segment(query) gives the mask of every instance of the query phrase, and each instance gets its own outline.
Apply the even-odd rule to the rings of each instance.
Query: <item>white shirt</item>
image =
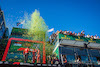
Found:
[[[96,35],[95,37],[94,35],[94,39],[97,39]]]
[[[87,35],[87,38],[90,38],[90,35]]]

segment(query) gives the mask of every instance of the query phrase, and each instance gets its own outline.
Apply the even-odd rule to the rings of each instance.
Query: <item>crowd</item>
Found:
[[[73,62],[82,64],[81,63],[84,63],[84,60],[81,59],[81,56],[78,55],[78,56],[77,55],[75,61]],[[95,61],[97,64],[100,65],[100,57],[96,57],[97,58],[92,60],[93,62]],[[65,64],[69,62],[68,62],[66,57],[67,55],[62,55],[63,58],[63,62]],[[88,59],[91,62],[91,59],[90,60]],[[95,60],[93,61],[93,60]],[[87,61],[86,61],[87,62]]]
[[[62,55],[62,59],[60,62],[59,59],[55,56],[47,56],[47,63],[50,64],[60,64],[60,63],[62,60],[63,64],[65,64],[69,63],[69,60],[67,60],[67,55]],[[84,60],[81,59],[81,56],[77,55],[79,56],[76,56],[76,58],[74,62],[77,63],[81,63],[79,64],[84,63]],[[99,66],[100,64],[100,58],[95,58],[98,60],[96,62]],[[90,59],[90,61],[91,61],[91,60]],[[87,62],[87,61],[86,60],[86,62]]]
[[[65,31],[60,30],[59,32],[57,29],[56,33],[53,33],[50,37],[50,39],[55,40],[56,37],[59,33],[67,35],[78,36],[89,38],[96,39],[100,39],[99,36],[95,35],[96,36],[91,35],[87,34],[89,35],[85,35],[85,33],[86,32],[82,31],[78,33],[77,33],[70,31],[65,30]]]
[[[59,64],[59,60],[58,57],[54,56],[50,57],[52,56],[47,56],[47,63],[50,64]]]

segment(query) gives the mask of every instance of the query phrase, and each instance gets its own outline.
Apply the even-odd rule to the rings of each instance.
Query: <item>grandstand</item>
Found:
[[[100,65],[99,66],[100,56],[100,39],[87,38],[82,36],[78,36],[68,35],[62,33],[58,33],[57,35],[52,42],[55,46],[53,52],[59,59],[62,65],[63,64],[69,66],[75,67],[73,66],[77,67],[81,65],[81,67],[85,66],[84,67],[90,66],[90,67],[94,66],[98,66],[99,67]],[[66,56],[67,62],[66,64],[64,61],[64,60],[63,56]],[[81,62],[77,62],[77,60],[79,61]],[[77,59],[80,58],[80,60]]]

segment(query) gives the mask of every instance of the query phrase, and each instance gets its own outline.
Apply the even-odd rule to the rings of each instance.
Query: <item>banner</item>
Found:
[[[100,39],[97,39],[87,38],[79,36],[66,35],[59,33],[59,39],[66,39],[71,40],[82,41],[95,43],[100,43]]]

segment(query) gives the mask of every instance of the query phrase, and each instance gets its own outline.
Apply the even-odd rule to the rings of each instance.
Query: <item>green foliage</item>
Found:
[[[54,47],[55,46],[47,43],[46,44],[45,48],[47,57],[48,55],[52,55],[53,49]]]

